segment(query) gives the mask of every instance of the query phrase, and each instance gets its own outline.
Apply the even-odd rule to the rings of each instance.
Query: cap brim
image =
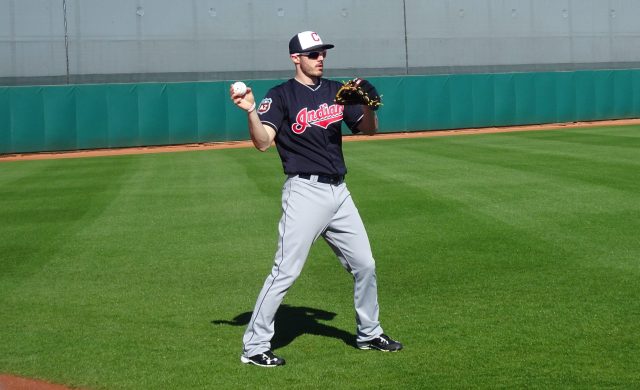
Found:
[[[333,44],[322,44],[324,45],[319,45],[310,47],[304,50],[302,53],[306,53],[316,51],[331,49],[335,47]]]

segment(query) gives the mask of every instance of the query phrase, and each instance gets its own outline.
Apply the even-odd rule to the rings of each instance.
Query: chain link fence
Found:
[[[325,41],[337,45],[327,60],[327,76],[334,77],[539,71],[640,68],[640,1],[634,0],[328,0],[324,1],[288,0],[0,0],[0,85],[20,85],[252,79],[271,79],[291,76],[292,69],[287,50],[288,40],[297,32],[310,29],[319,32]]]

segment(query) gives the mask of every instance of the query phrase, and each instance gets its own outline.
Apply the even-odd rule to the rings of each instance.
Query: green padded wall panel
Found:
[[[249,138],[245,113],[235,107],[228,97],[229,82],[189,82],[21,87],[0,87],[0,153],[10,153],[123,147],[245,140]],[[640,69],[587,71],[376,77],[369,78],[383,96],[383,105],[379,112],[380,132],[416,131],[598,120],[640,117]],[[284,80],[248,80],[259,102],[268,89]]]

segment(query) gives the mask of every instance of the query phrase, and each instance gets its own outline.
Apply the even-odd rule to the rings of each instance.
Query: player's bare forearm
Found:
[[[268,126],[262,124],[256,111],[256,102],[251,88],[247,88],[242,82],[236,82],[230,88],[230,98],[240,109],[247,111],[248,123],[250,137],[255,147],[261,151],[265,151],[269,148],[275,137],[275,130]],[[235,90],[234,87],[238,84],[243,84],[241,89]]]
[[[367,107],[365,106],[363,110],[363,116],[358,126],[359,131],[365,134],[372,135],[376,133],[378,128],[378,119],[376,113]]]
[[[253,111],[248,114],[248,123],[251,140],[256,148],[257,149],[264,152],[270,147],[275,137],[276,133],[274,129],[269,126],[263,124],[255,111]]]

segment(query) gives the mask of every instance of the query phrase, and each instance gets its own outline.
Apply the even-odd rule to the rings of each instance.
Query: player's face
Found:
[[[301,70],[306,76],[311,77],[321,77],[323,74],[323,63],[327,53],[325,50],[320,52],[315,52],[302,54],[298,55],[300,62],[300,66]]]

